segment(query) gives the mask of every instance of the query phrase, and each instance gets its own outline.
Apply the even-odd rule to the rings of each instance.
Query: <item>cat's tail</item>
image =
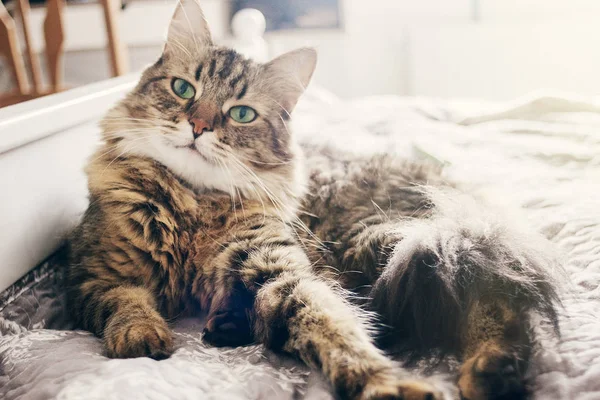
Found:
[[[393,328],[383,337],[416,352],[436,349],[446,352],[463,351],[468,345],[468,338],[474,334],[469,330],[476,308],[483,303],[491,306],[485,309],[487,313],[502,313],[506,307],[515,319],[533,310],[550,320],[558,332],[557,306],[559,302],[557,279],[561,269],[546,240],[533,234],[524,234],[512,227],[511,221],[503,221],[480,202],[453,189],[437,189],[426,187],[422,190],[431,202],[433,212],[429,218],[408,220],[399,222],[397,232],[402,239],[396,246],[383,273],[374,286],[372,292],[372,306],[382,316],[384,324]],[[481,327],[483,334],[494,327]]]

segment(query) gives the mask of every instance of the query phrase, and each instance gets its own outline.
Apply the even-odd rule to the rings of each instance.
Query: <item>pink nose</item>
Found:
[[[211,127],[210,124],[203,119],[197,118],[191,118],[189,121],[193,128],[194,139],[195,138],[199,137],[205,130],[211,131]]]

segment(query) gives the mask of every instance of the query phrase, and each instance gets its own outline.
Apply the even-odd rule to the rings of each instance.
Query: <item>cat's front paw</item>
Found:
[[[138,318],[132,319],[113,317],[105,330],[104,337],[108,356],[112,358],[125,358],[148,357],[159,360],[168,358],[174,352],[173,336],[165,321],[157,318],[152,318],[148,319]]]
[[[508,348],[503,348],[495,344],[490,343],[485,345],[473,356],[465,361],[461,368],[458,384],[462,399],[471,400],[492,400],[525,399],[527,395],[523,377],[523,366],[516,355]]]
[[[245,309],[233,310],[218,311],[209,319],[203,332],[203,338],[205,342],[217,347],[234,347],[246,345],[252,343],[254,339],[248,316]]]
[[[394,375],[386,373],[374,376],[369,381],[363,390],[359,400],[444,400],[444,394],[431,384],[423,380],[416,378],[398,378]]]

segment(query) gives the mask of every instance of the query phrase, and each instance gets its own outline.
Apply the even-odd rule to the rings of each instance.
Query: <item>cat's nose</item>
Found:
[[[206,120],[198,118],[191,118],[189,121],[193,129],[193,131],[194,139],[198,138],[205,130],[209,131],[213,129],[212,128],[208,122]]]

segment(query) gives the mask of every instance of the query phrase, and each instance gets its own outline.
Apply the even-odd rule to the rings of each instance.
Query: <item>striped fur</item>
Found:
[[[88,168],[91,196],[91,204],[80,227],[73,235],[69,298],[72,314],[78,318],[79,325],[104,338],[108,355],[114,357],[150,356],[159,359],[173,352],[172,335],[165,320],[199,309],[207,310],[211,320],[224,312],[238,309],[248,313],[254,338],[271,348],[295,355],[313,367],[321,369],[344,398],[377,398],[402,392],[416,394],[410,398],[424,399],[428,395],[435,396],[435,389],[427,383],[411,380],[373,345],[359,311],[345,301],[333,283],[317,276],[290,226],[282,222],[276,209],[264,206],[257,200],[243,200],[243,211],[234,212],[234,204],[228,194],[220,192],[196,193],[158,162],[133,156],[117,158],[103,147]]]
[[[472,400],[511,398],[524,395],[522,379],[532,343],[527,331],[527,315],[536,310],[556,321],[556,291],[547,267],[553,263],[524,238],[489,220],[482,208],[453,190],[425,189],[425,185],[449,188],[436,168],[398,161],[384,155],[366,159],[315,148],[307,148],[309,172],[305,172],[302,154],[288,129],[289,116],[312,74],[316,61],[315,50],[303,49],[286,54],[266,64],[257,64],[228,49],[213,46],[206,23],[195,0],[182,0],[175,14],[163,55],[144,72],[138,86],[110,111],[101,123],[105,140],[87,166],[91,204],[70,240],[69,305],[78,325],[104,339],[108,357],[168,357],[175,349],[167,320],[205,310],[209,315],[203,339],[210,344],[235,346],[254,341],[295,356],[323,373],[341,398],[427,400],[443,398],[433,383],[411,376],[377,349],[369,332],[374,330],[366,312],[348,300],[346,289],[361,296],[352,297],[379,314],[388,327],[380,344],[418,355],[436,350],[455,353],[465,360],[458,383],[463,396]],[[236,123],[228,115],[229,108],[241,105],[253,107],[259,117],[247,124]],[[176,96],[171,86],[174,79],[186,79],[196,92],[189,100]],[[204,120],[210,129],[193,136],[191,118]]]
[[[93,155],[87,167],[90,204],[80,226],[71,236],[68,297],[71,311],[79,326],[103,338],[109,357],[168,357],[174,350],[173,335],[166,321],[204,309],[209,314],[203,340],[216,345],[237,345],[257,340],[274,350],[288,352],[324,374],[341,398],[358,399],[401,398],[419,400],[442,398],[434,385],[410,376],[374,346],[365,314],[346,300],[339,285],[315,272],[293,226],[305,185],[300,153],[287,128],[288,117],[311,76],[315,65],[315,52],[308,49],[294,51],[261,66],[248,60],[231,50],[212,46],[210,36],[194,0],[180,3],[172,23],[164,53],[159,60],[145,71],[137,87],[108,113],[102,124],[105,144]],[[236,123],[228,115],[228,109],[237,105],[251,106],[259,117],[247,124]],[[187,100],[176,96],[171,87],[174,78],[185,79],[195,90],[195,96]],[[203,119],[211,128],[196,137],[192,134],[191,118]],[[197,19],[190,26],[189,17]]]
[[[511,227],[510,221],[502,221],[480,201],[459,191],[443,180],[438,167],[397,160],[390,156],[360,157],[337,153],[329,149],[310,149],[310,195],[305,199],[303,220],[327,245],[326,249],[312,249],[311,258],[326,266],[322,273],[334,278],[366,300],[366,305],[379,314],[385,327],[380,334],[380,345],[414,359],[424,356],[453,354],[464,360],[457,385],[465,399],[518,399],[526,396],[524,376],[528,364],[533,339],[529,331],[529,320],[532,313],[542,314],[558,328],[556,309],[558,302],[556,277],[561,270],[546,243],[530,233],[523,233]]]

